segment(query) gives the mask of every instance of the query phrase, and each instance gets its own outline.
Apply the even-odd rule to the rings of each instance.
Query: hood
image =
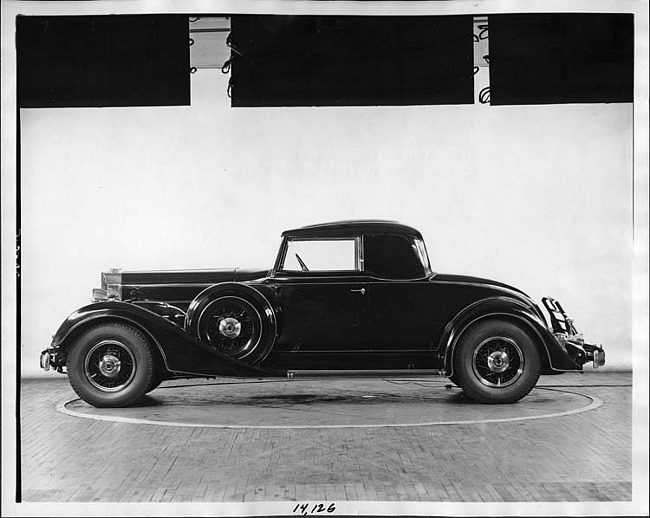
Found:
[[[210,285],[225,282],[239,282],[265,278],[268,274],[269,269],[248,269],[233,268],[227,269],[183,270],[134,271],[125,271],[121,272],[113,270],[102,274],[102,288],[106,285],[117,286],[173,285]]]

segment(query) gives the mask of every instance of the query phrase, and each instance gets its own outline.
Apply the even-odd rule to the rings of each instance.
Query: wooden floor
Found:
[[[499,406],[484,406],[474,412],[479,418],[468,424],[447,425],[293,429],[289,420],[286,428],[262,428],[270,419],[250,405],[244,412],[261,428],[214,428],[103,421],[62,414],[56,404],[76,398],[64,376],[21,382],[22,501],[27,502],[182,502],[329,501],[504,502],[581,502],[630,501],[632,492],[631,407],[632,373],[591,371],[587,373],[542,377],[539,387],[568,389],[592,396],[603,405],[585,412],[542,419],[479,423],[481,416],[499,416]],[[402,380],[390,386],[394,408],[407,413],[403,406],[414,389],[444,392],[447,380],[441,378],[427,382]],[[207,403],[195,380],[167,383],[152,393],[152,398],[183,390],[188,408],[200,408]],[[361,397],[361,387],[348,380],[329,380],[325,383],[311,382],[310,394],[347,394],[350,398]],[[345,400],[328,398],[328,412],[350,412]],[[387,380],[363,380],[363,394]],[[552,406],[557,393],[546,390],[543,399]],[[166,406],[161,403],[149,412],[165,414]],[[219,412],[219,406],[203,406],[203,412]],[[266,384],[265,393],[276,391],[273,384]]]

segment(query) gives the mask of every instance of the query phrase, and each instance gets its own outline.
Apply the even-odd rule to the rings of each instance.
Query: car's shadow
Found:
[[[231,405],[255,407],[285,407],[299,405],[310,406],[338,404],[343,405],[361,405],[366,406],[388,404],[435,404],[473,406],[482,405],[466,397],[460,388],[453,390],[432,390],[425,395],[401,395],[393,393],[353,394],[303,393],[270,394],[260,395],[239,395],[225,399],[216,398],[177,396],[170,393],[163,395],[152,394],[144,396],[130,406],[130,408],[140,408],[164,406],[186,406],[195,407],[206,406]]]

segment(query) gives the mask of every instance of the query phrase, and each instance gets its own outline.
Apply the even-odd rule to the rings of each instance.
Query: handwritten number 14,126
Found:
[[[293,510],[293,513],[298,513],[304,515],[310,514],[325,513],[331,513],[336,510],[334,502],[328,505],[330,506],[325,507],[326,504],[319,503],[315,504],[306,503],[304,504],[296,504]]]

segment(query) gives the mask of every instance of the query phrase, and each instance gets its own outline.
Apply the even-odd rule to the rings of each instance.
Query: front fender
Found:
[[[55,350],[60,361],[65,362],[68,349],[78,335],[88,328],[105,321],[120,321],[133,325],[147,335],[160,352],[166,368],[172,374],[236,376],[273,376],[281,374],[250,366],[244,362],[229,357],[215,350],[208,345],[193,337],[181,328],[154,312],[136,305],[119,301],[109,301],[90,304],[72,313],[60,326],[53,338],[51,349]]]
[[[480,320],[488,318],[502,318],[514,320],[528,328],[542,355],[544,373],[559,372],[571,370],[581,370],[582,366],[574,362],[558,342],[534,308],[520,300],[505,296],[482,299],[465,308],[454,317],[446,326],[439,342],[438,349],[444,357],[445,374],[449,376],[453,375],[453,358],[456,346],[460,337],[469,326]]]

